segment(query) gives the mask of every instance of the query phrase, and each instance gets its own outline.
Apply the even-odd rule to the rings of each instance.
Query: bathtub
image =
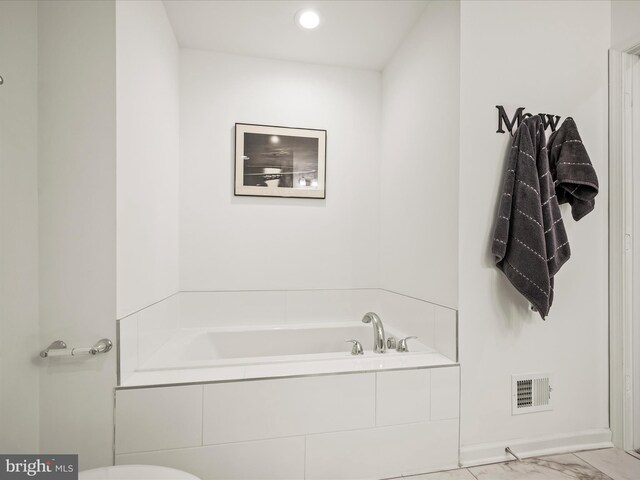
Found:
[[[115,463],[159,465],[184,470],[204,480],[226,480],[230,478],[392,478],[454,468],[458,463],[460,367],[457,362],[457,318],[454,310],[377,289],[347,291],[201,292],[181,293],[118,321],[118,385],[115,390]],[[420,337],[408,341],[409,352],[373,353],[373,326],[360,321],[366,311],[376,311],[384,323],[386,338]],[[364,347],[364,355],[352,355],[350,339],[357,339]],[[372,451],[389,455],[371,455]]]
[[[410,351],[401,353],[391,349],[383,354],[373,352],[373,327],[359,322],[336,323],[232,327],[184,328],[176,330],[166,342],[138,366],[135,371],[122,385],[148,385],[222,381],[290,376],[427,367],[454,364],[452,360],[420,342],[420,338],[407,341]],[[352,355],[350,339],[357,339],[364,348],[364,355]],[[385,332],[387,337],[403,338],[411,333],[388,327]]]

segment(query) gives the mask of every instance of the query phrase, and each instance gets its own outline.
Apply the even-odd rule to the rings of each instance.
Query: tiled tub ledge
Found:
[[[380,355],[368,351],[366,355],[356,357],[346,353],[339,357],[311,360],[291,360],[271,363],[190,368],[173,368],[137,371],[129,376],[118,389],[138,388],[144,386],[155,386],[220,382],[238,380],[248,380],[354,373],[445,367],[459,365],[438,352],[429,352],[403,353],[391,352]]]

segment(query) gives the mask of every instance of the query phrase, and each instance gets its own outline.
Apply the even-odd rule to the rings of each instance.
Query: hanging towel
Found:
[[[595,206],[595,197],[599,190],[597,175],[581,139],[575,122],[571,117],[567,117],[559,129],[550,136],[548,145],[550,169],[555,182],[555,189],[559,204],[570,203],[573,218],[577,221],[592,211]]]
[[[508,159],[492,247],[492,252],[496,257],[496,263],[516,289],[535,307],[543,319],[547,316],[553,301],[554,276],[570,256],[570,249],[552,179],[550,174],[544,128],[541,118],[537,115],[525,119],[520,125],[515,135]]]

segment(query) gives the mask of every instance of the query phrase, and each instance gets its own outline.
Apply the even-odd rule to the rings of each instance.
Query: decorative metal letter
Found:
[[[507,129],[513,136],[513,129],[519,125],[523,118],[523,112],[526,107],[519,107],[516,111],[512,119],[510,121],[502,105],[497,105],[496,107],[498,110],[498,129],[495,133],[506,133],[503,128],[503,121],[506,125]]]
[[[503,126],[506,126],[507,131],[513,136],[516,130],[524,119],[532,116],[532,114],[524,111],[526,107],[519,107],[516,111],[512,119],[509,119],[503,106],[501,105],[496,105],[498,112],[498,128],[496,133],[506,133]],[[539,113],[545,130],[550,126],[553,133],[555,131],[561,117],[557,115]]]

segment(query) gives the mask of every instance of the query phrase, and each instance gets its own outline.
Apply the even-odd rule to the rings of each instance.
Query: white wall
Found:
[[[38,347],[38,204],[37,181],[37,4],[33,1],[0,1],[0,73],[6,81],[0,88],[0,430],[0,451],[4,453],[36,452],[38,448],[38,368],[33,359]]]
[[[640,449],[640,295],[636,293],[633,297],[632,311],[634,312],[633,337],[633,388],[634,411],[633,416],[633,449]],[[634,143],[633,160],[633,185],[640,185],[640,149],[635,145],[640,145],[640,108],[633,108],[633,134]],[[640,196],[634,194],[633,203],[633,245],[635,252],[640,251],[640,214]],[[633,76],[634,80],[633,84],[632,97],[636,103],[640,97],[640,58],[636,57],[634,64]],[[640,285],[640,254],[633,255],[632,285]]]
[[[610,6],[607,1],[557,2],[548,8],[541,8],[540,2],[464,1],[461,8],[460,255],[460,329],[462,373],[461,438],[463,453],[476,445],[498,441],[501,455],[508,440],[608,428],[608,353],[607,183],[607,51],[610,40]],[[519,105],[534,113],[545,112],[574,117],[599,178],[600,188],[595,210],[576,224],[565,204],[563,213],[573,255],[556,277],[554,306],[544,323],[495,266],[490,250],[496,207],[501,186],[505,155],[512,139],[508,135],[496,133],[497,105],[502,104],[511,112]],[[552,372],[555,376],[552,411],[511,417],[511,373]]]
[[[458,202],[460,16],[459,2],[431,2],[383,72],[383,105],[381,177],[381,222],[380,237],[381,287],[456,308],[458,301]]]
[[[288,289],[370,287],[378,284],[378,170],[380,123],[380,73],[371,71],[329,67],[187,50],[181,50],[180,199],[180,290]],[[233,192],[233,164],[234,126],[238,122],[327,129],[327,200],[253,197],[234,197]]]
[[[178,47],[163,5],[161,1],[118,1],[116,6],[117,138],[117,310],[119,318],[145,307],[178,291],[178,220],[179,128]]]
[[[620,50],[625,50],[640,43],[640,1],[634,0],[611,0],[611,47]]]
[[[39,91],[39,165],[40,340],[37,346],[44,346],[55,339],[63,339],[71,346],[89,346],[102,337],[108,337],[115,341],[116,297],[116,154],[115,2],[111,1],[60,1],[38,3]],[[40,452],[79,453],[80,469],[110,464],[112,460],[113,422],[113,388],[116,382],[116,354],[115,350],[107,354],[91,358],[54,359],[40,360]]]

